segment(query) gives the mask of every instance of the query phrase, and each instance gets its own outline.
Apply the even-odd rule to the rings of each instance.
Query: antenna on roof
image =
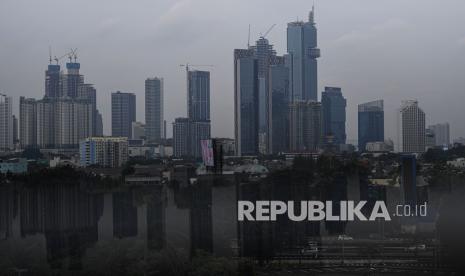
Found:
[[[248,36],[247,49],[251,48],[250,47],[250,32],[251,26],[249,23],[248,30]]]

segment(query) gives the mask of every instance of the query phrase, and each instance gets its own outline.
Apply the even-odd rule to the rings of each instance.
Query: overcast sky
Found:
[[[136,93],[138,109],[137,119],[144,122],[144,80],[148,77],[164,77],[165,113],[170,136],[172,119],[186,115],[186,88],[185,71],[178,65],[183,63],[216,65],[211,70],[211,99],[212,135],[219,137],[234,137],[233,106],[233,48],[246,48],[248,24],[252,25],[251,42],[255,40],[273,24],[277,24],[267,37],[280,55],[286,52],[286,23],[298,19],[306,19],[313,1],[303,0],[150,0],[121,1],[117,0],[84,0],[76,1],[54,0],[0,0],[0,91],[14,97],[14,111],[18,115],[19,95],[41,99],[44,93],[44,72],[48,63],[48,47],[52,46],[52,55],[61,55],[73,48],[78,48],[78,59],[86,82],[95,84],[98,95],[98,105],[104,117],[105,132],[110,135],[110,93],[117,90]],[[325,86],[341,86],[348,103],[347,128],[349,141],[357,139],[357,104],[378,99],[385,99],[386,137],[396,138],[396,111],[403,99],[417,99],[426,113],[427,124],[445,122],[451,123],[451,137],[465,136],[465,1],[461,0],[319,0],[315,1],[319,44],[322,55],[319,61],[319,91]]]

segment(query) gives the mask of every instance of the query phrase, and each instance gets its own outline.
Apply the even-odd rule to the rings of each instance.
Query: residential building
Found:
[[[91,166],[109,167],[112,168],[123,166],[128,160],[128,139],[125,137],[90,137],[81,141],[79,149],[80,157],[80,165],[84,167]]]
[[[145,119],[146,139],[151,142],[155,142],[159,143],[164,137],[164,99],[163,82],[163,78],[158,78],[149,78],[145,80]]]

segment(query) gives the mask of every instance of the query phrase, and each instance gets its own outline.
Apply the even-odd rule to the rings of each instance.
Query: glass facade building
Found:
[[[369,142],[384,142],[384,115],[383,100],[379,100],[360,104],[358,107],[358,148],[360,152],[365,151],[366,149],[366,144]]]

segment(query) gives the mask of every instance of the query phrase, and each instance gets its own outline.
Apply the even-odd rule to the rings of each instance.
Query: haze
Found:
[[[44,72],[48,63],[48,47],[52,46],[52,55],[60,56],[73,48],[78,48],[78,59],[86,82],[96,84],[99,108],[103,114],[105,133],[110,135],[110,93],[117,90],[136,93],[138,106],[137,121],[144,121],[144,79],[157,76],[165,78],[165,116],[170,137],[173,118],[186,116],[186,89],[185,70],[178,65],[188,62],[194,64],[212,64],[211,73],[211,97],[212,137],[233,137],[233,48],[246,48],[248,24],[252,25],[251,44],[273,24],[277,24],[267,37],[281,56],[286,50],[286,23],[298,19],[306,18],[313,1],[295,0],[192,0],[96,1],[84,0],[78,1],[46,0],[42,1],[2,0],[0,4],[0,92],[14,96],[14,113],[18,115],[19,96],[41,98],[44,94]],[[465,2],[461,0],[434,1],[430,0],[325,0],[315,1],[319,44],[322,56],[319,60],[319,92],[326,86],[340,86],[348,102],[347,119],[348,142],[357,139],[357,104],[378,99],[385,99],[386,137],[396,138],[396,110],[403,99],[418,99],[427,116],[427,124],[446,122],[451,123],[451,137],[465,136],[465,124],[463,108],[465,101]]]

